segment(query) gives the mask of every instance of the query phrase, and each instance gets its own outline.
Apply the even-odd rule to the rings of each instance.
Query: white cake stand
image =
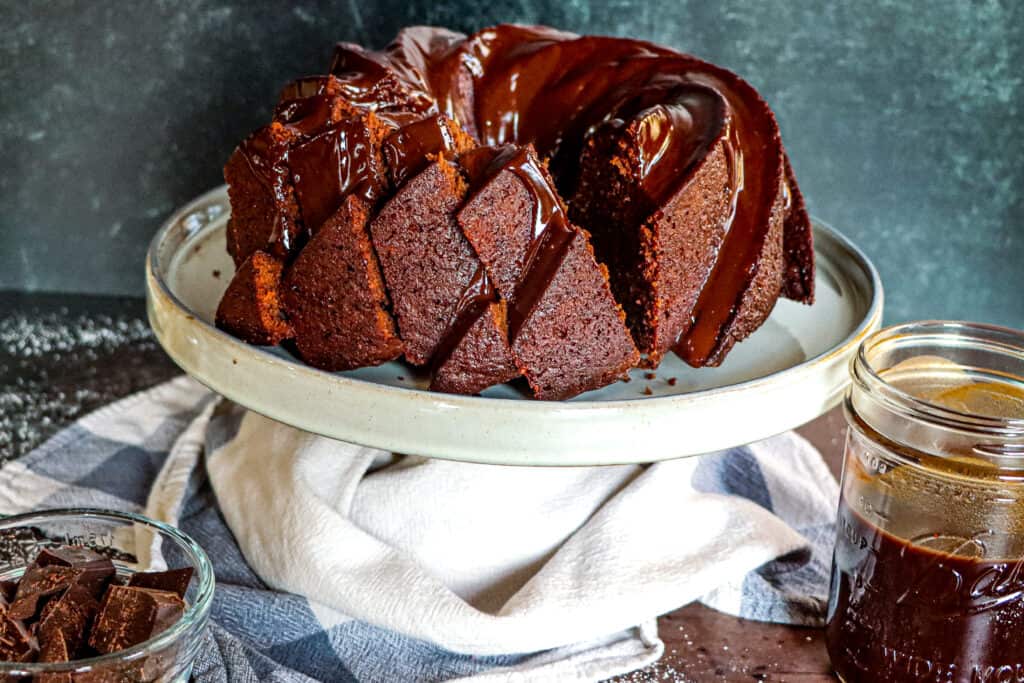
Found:
[[[759,440],[810,421],[838,403],[848,383],[848,363],[860,342],[881,324],[883,293],[877,272],[862,252],[833,229],[815,221],[817,302],[811,307],[780,299],[768,321],[756,333],[735,347],[721,367],[693,369],[671,354],[654,373],[634,369],[630,379],[561,403],[530,400],[514,384],[495,387],[476,397],[427,392],[428,378],[401,361],[335,374],[309,367],[280,348],[252,347],[213,327],[214,312],[235,268],[224,247],[229,206],[225,187],[207,192],[175,213],[154,237],[145,263],[149,321],[162,347],[182,369],[218,393],[268,417],[311,432],[372,447],[439,458],[507,465],[594,465],[649,462],[710,452]]]

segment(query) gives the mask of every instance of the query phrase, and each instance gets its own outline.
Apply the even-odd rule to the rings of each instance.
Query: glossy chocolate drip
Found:
[[[326,93],[331,77],[328,75],[315,75],[297,79],[289,83],[284,87],[279,95],[278,102],[281,104]]]
[[[367,50],[357,45],[340,42],[336,48],[329,72],[342,82],[342,95],[353,105],[372,110],[396,108],[423,113],[435,111],[434,101],[424,89],[422,81],[414,71],[405,67],[404,62],[387,51],[379,52]]]
[[[486,311],[488,306],[498,301],[498,295],[481,264],[466,287],[457,303],[444,335],[438,344],[431,360],[431,366],[435,370],[445,364],[470,329]]]
[[[273,196],[277,205],[286,205],[289,201],[290,176],[287,160],[289,136],[281,130],[280,124],[272,124],[260,129],[243,141],[239,147],[243,157],[254,176]],[[283,257],[288,254],[298,239],[299,227],[282,211],[275,214],[268,250],[276,256]]]
[[[287,156],[307,232],[313,234],[336,209],[347,194],[353,193],[372,204],[382,194],[384,181],[374,168],[372,143],[365,118],[354,118],[340,122],[292,148]]]
[[[302,137],[308,137],[320,131],[333,122],[335,112],[334,97],[328,92],[329,76],[314,76],[299,79],[287,85],[282,91],[273,116],[274,120],[286,125],[298,135]]]
[[[431,156],[442,155],[448,156],[455,151],[457,145],[444,116],[434,115],[405,125],[387,137],[382,145],[381,151],[390,171],[395,186],[399,186],[407,179],[425,168]]]
[[[639,127],[639,187],[651,202],[658,204],[668,200],[688,178],[693,167],[704,158],[711,146],[719,136],[726,119],[724,103],[714,91],[698,87],[679,94],[674,102],[654,106],[641,112],[634,117]]]

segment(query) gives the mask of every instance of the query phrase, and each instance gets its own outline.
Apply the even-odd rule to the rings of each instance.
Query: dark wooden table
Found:
[[[0,291],[0,462],[20,456],[81,415],[111,401],[173,377],[180,372],[154,341],[146,323],[143,301],[129,298],[28,294]],[[699,605],[689,605],[659,619],[659,632],[666,645],[666,655],[655,666],[615,679],[619,682],[668,681],[833,681],[820,630],[759,623],[728,616]],[[798,430],[822,451],[833,472],[839,471],[844,425],[840,412],[834,411]]]

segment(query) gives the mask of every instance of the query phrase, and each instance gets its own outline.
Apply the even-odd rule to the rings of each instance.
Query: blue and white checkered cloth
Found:
[[[379,453],[302,434],[226,403],[190,379],[180,378],[94,412],[26,456],[0,469],[0,515],[53,507],[90,506],[139,511],[176,524],[205,547],[215,567],[218,584],[207,641],[193,672],[197,681],[437,681],[464,678],[489,681],[598,680],[650,664],[662,654],[653,618],[694,599],[746,618],[812,625],[821,623],[826,599],[837,485],[816,451],[792,433],[703,458],[632,468],[592,468],[536,471],[427,461],[381,463]],[[459,528],[465,512],[449,490],[414,501],[408,491],[449,481],[480,511],[473,527]],[[313,508],[308,499],[348,490],[346,502]],[[551,528],[544,548],[528,548],[541,523]],[[279,487],[280,495],[253,496],[268,481]],[[502,509],[507,499],[524,498],[529,509]],[[355,567],[351,573],[324,574],[324,567]],[[541,553],[525,562],[513,560],[527,549]],[[381,567],[371,581],[359,569]],[[473,495],[495,501],[485,511]],[[439,526],[458,543],[433,533]]]

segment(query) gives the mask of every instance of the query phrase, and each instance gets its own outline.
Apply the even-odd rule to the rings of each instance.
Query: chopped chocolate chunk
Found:
[[[53,600],[44,608],[42,616],[38,624],[38,633],[42,642],[46,643],[59,633],[62,639],[71,652],[75,652],[84,641],[88,624],[99,609],[99,605],[89,588],[79,584],[73,584],[58,598]]]
[[[193,572],[191,566],[186,568],[174,569],[165,571],[137,573],[131,576],[127,586],[152,589],[176,593],[181,599],[185,597]]]
[[[113,562],[109,557],[84,547],[60,546],[41,551],[17,581],[0,581],[0,662],[66,662],[119,651],[149,639],[167,629],[183,616],[185,609],[184,597],[194,570],[187,568],[137,574],[130,578],[118,577]],[[173,650],[148,655],[114,669],[106,667],[85,673],[48,673],[34,676],[35,683],[119,683],[158,679],[175,655]],[[0,674],[0,683],[8,679]]]
[[[10,617],[23,620],[34,618],[39,612],[45,599],[62,591],[77,580],[80,571],[70,567],[54,565],[48,566],[41,566],[34,564],[28,568],[19,583],[15,598],[11,604],[8,611]]]
[[[35,564],[40,567],[53,566],[70,567],[79,570],[80,574],[76,582],[90,589],[94,596],[99,596],[107,584],[115,574],[115,567],[111,560],[88,548],[77,546],[63,546],[55,548],[43,550],[35,560]]]
[[[38,650],[38,644],[35,638],[21,620],[13,618],[9,614],[0,616],[0,661],[26,662],[32,660]]]
[[[62,630],[58,629],[40,637],[40,648],[38,662],[48,662],[53,663],[70,661],[72,655],[73,649],[69,647]]]
[[[89,642],[92,647],[102,653],[110,653],[130,647],[149,639],[165,630],[181,618],[184,612],[184,602],[179,596],[171,592],[127,586],[111,586],[106,594],[95,622]]]
[[[61,631],[57,630],[48,636],[40,638],[40,649],[37,661],[47,663],[57,663],[71,661],[73,654],[73,650],[69,648]],[[72,677],[70,673],[49,673],[47,674],[38,674],[33,680],[39,683],[72,683]]]

